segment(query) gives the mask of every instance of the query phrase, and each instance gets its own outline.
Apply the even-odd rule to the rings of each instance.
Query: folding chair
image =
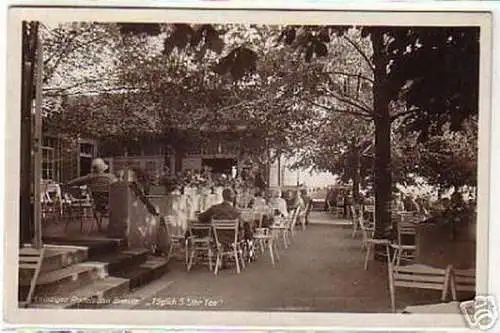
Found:
[[[339,199],[338,199],[335,206],[335,213],[337,217],[344,217],[344,213],[345,213],[344,209],[345,203],[345,199],[343,198]]]
[[[415,264],[404,266],[394,266],[390,260],[388,260],[389,283],[391,303],[391,308],[393,312],[396,312],[396,306],[395,293],[396,287],[400,287],[422,289],[441,290],[441,300],[445,302],[449,285],[451,270],[451,264],[445,269],[432,267],[425,265]]]
[[[213,245],[212,230],[211,225],[203,223],[197,223],[191,222],[188,226],[188,235],[186,245],[186,259],[187,271],[189,272],[193,265],[194,261],[198,260],[200,256],[206,253],[208,257],[209,269],[212,270]]]
[[[289,227],[291,236],[294,237],[295,235],[295,228],[296,226],[301,212],[300,207],[297,207],[292,213],[292,214],[289,225],[291,226]]]
[[[27,247],[29,248],[21,248],[19,251],[19,275],[26,274],[32,274],[29,280],[29,289],[27,294],[24,300],[19,301],[19,307],[26,308],[31,304],[32,298],[34,294],[38,278],[41,268],[44,257],[45,248],[37,249]]]
[[[217,276],[219,267],[223,265],[222,264],[224,257],[230,257],[234,259],[236,265],[236,269],[238,274],[241,272],[240,265],[240,261],[243,268],[245,268],[245,263],[240,242],[240,226],[239,219],[229,220],[218,220],[212,219],[212,225],[216,246],[216,263],[214,272]]]
[[[276,243],[277,237],[277,231],[270,228],[263,228],[262,223],[263,225],[263,221],[265,214],[262,212],[256,212],[256,217],[258,217],[259,224],[254,233],[253,238],[259,246],[256,248],[260,248],[261,253],[265,253],[265,249],[267,246],[271,260],[273,266],[275,266],[275,259],[279,260],[279,255],[277,249]]]
[[[291,238],[295,235],[294,231],[298,213],[299,208],[297,207],[292,213],[292,215],[287,218],[281,219],[278,224],[277,222],[271,226],[271,231],[277,232],[277,238],[282,238],[284,248],[288,248],[291,242]]]
[[[462,292],[476,292],[476,277],[475,279],[476,272],[475,268],[465,269],[458,269],[452,268],[451,273],[451,290],[453,302],[457,300],[457,291]]]
[[[69,215],[66,221],[65,228],[65,233],[69,225],[73,220],[73,218],[78,217],[80,221],[80,233],[83,233],[83,229],[84,223],[87,217],[87,212],[91,210],[93,215],[93,209],[94,205],[90,191],[88,187],[84,190],[80,187],[67,188],[66,199],[68,205]],[[78,216],[75,216],[75,210]]]
[[[375,228],[375,222],[367,221],[359,214],[358,219],[362,233],[363,238],[362,241],[362,249],[366,249],[365,259],[364,264],[364,270],[367,270],[368,266],[368,263],[371,253],[376,245],[382,245],[385,247],[385,251],[388,259],[390,257],[390,253],[389,249],[391,242],[387,239],[378,239],[374,238]]]
[[[395,217],[394,225],[396,226],[397,238],[397,242],[390,245],[394,250],[393,264],[399,267],[401,260],[407,262],[412,262],[416,259],[417,247],[415,242],[416,232],[416,225],[410,222],[410,217],[407,217],[399,215],[399,218]],[[411,238],[414,240],[411,242],[407,242],[406,239]]]

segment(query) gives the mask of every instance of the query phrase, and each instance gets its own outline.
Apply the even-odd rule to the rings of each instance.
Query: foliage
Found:
[[[464,186],[471,186],[475,187],[477,184],[477,163],[478,159],[477,150],[477,122],[473,119],[463,123],[463,130],[459,131],[452,131],[450,126],[444,129],[444,133],[442,135],[430,137],[425,143],[419,143],[418,149],[419,153],[419,161],[413,165],[414,172],[423,177],[430,184],[439,188],[443,191],[451,189],[458,189]]]

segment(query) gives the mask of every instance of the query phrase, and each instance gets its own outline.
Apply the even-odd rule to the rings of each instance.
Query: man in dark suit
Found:
[[[240,214],[241,214],[239,210],[233,206],[235,195],[231,188],[225,188],[222,194],[223,198],[223,202],[219,204],[211,206],[209,209],[199,215],[198,218],[199,222],[204,223],[211,223],[212,219],[221,220],[233,220],[239,218]],[[221,243],[225,246],[231,246],[234,240],[234,233],[229,231],[224,230],[218,232],[218,238]],[[249,231],[245,225],[244,230],[245,235],[248,235]],[[241,224],[239,232],[241,236]]]
[[[212,206],[208,210],[198,215],[198,220],[203,223],[210,223],[212,219],[221,220],[231,220],[239,218],[240,212],[233,204],[235,196],[233,191],[229,187],[223,190],[222,196],[224,201],[222,203]]]

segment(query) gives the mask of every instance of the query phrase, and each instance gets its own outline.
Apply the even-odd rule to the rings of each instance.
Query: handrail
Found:
[[[139,185],[138,183],[134,182],[130,182],[128,183],[129,187],[145,206],[150,214],[155,215],[153,216],[158,216],[160,215],[157,209],[151,202]]]

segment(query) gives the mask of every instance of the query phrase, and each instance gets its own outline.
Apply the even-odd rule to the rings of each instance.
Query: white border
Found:
[[[264,328],[324,329],[339,328],[419,328],[463,328],[464,322],[460,316],[446,315],[423,316],[419,315],[366,314],[268,313],[225,312],[207,313],[196,318],[197,326],[193,326],[193,313],[185,311],[166,312],[162,311],[127,311],[105,310],[103,314],[93,311],[64,311],[64,316],[58,311],[16,310],[5,303],[5,319],[12,323],[41,325],[50,324],[77,326],[102,323],[103,318],[106,325],[134,326],[139,325],[164,325],[189,327],[230,325],[243,328],[247,325]],[[41,10],[30,9],[23,11],[15,8],[9,16],[8,90],[9,110],[19,110],[20,91],[18,91],[20,76],[16,68],[20,68],[19,52],[20,48],[20,18],[45,21],[54,19],[79,20],[91,19],[97,21],[130,21],[132,15],[135,21],[156,21],[165,20],[200,22],[228,22],[228,16],[234,22],[271,23],[303,23],[304,17],[308,17],[308,24],[324,24],[329,21],[339,24],[355,24],[428,25],[462,25],[481,24],[484,28],[484,21],[469,13],[428,13],[417,17],[417,13],[376,13],[330,12],[302,12],[298,15],[292,12],[276,12],[270,15],[260,11],[258,16],[250,12],[226,12],[222,16],[214,11],[203,12],[195,11],[134,10],[133,14],[127,10],[118,11],[111,9],[88,10],[76,9],[65,10],[53,8]],[[490,101],[487,97],[491,78],[490,60],[491,55],[485,45],[491,44],[491,33],[482,35],[482,49],[488,53],[481,53],[481,81],[482,91],[481,106],[480,157],[481,163],[479,172],[481,191],[487,191],[489,168],[488,161]],[[10,159],[7,171],[16,172],[19,168],[19,114],[10,112],[5,124],[8,129],[6,148]],[[379,4],[369,6],[357,4],[330,5],[328,9],[429,10],[429,4]],[[3,204],[10,216],[18,214],[19,178],[7,175],[4,183],[8,193]],[[11,223],[5,230],[6,263],[16,262],[18,223]],[[479,199],[480,206],[478,239],[486,240],[488,235],[488,196],[482,195]],[[487,281],[486,262],[478,259],[478,270],[482,271],[478,278],[478,286],[483,292],[493,287],[494,278]],[[432,10],[461,10],[468,4],[454,2],[447,4],[434,4]],[[478,242],[478,258],[488,252],[487,242]],[[227,3],[203,3],[203,7],[218,8],[228,7]],[[488,9],[487,3],[475,4],[468,10],[483,11]],[[296,8],[319,8],[319,4],[292,4]],[[16,278],[16,274],[6,274],[4,288],[12,285],[12,277]],[[190,4],[179,2],[180,7],[200,7],[200,4]],[[145,5],[139,2],[129,2],[118,5]],[[493,152],[500,152],[500,147],[492,142]],[[497,241],[492,235],[495,229],[491,227],[491,245]],[[12,300],[12,292],[7,292],[5,301]],[[94,2],[80,2],[71,4],[94,5]],[[50,5],[68,3],[53,0]],[[254,2],[251,7],[265,7]],[[124,318],[131,317],[132,321],[124,322]],[[16,217],[4,220],[17,221]],[[267,7],[275,7],[268,2]],[[111,6],[118,2],[109,2]],[[492,191],[491,198],[496,197]],[[492,158],[499,155],[493,153]],[[239,7],[246,7],[244,3]]]

